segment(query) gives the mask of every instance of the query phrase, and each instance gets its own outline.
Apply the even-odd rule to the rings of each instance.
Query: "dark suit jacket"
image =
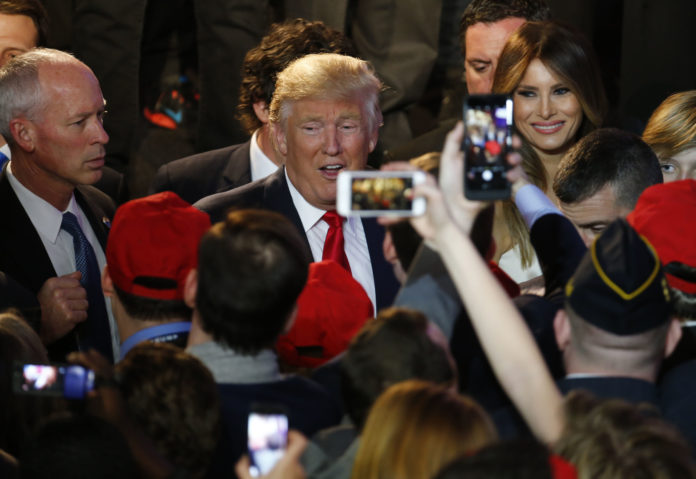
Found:
[[[165,164],[159,168],[154,178],[149,193],[155,193],[165,191],[173,191],[186,201],[192,204],[205,197],[221,192],[227,191],[251,182],[250,159],[250,139],[248,142],[190,156]]]
[[[230,191],[219,193],[205,198],[195,203],[196,207],[208,213],[213,223],[221,221],[231,207],[242,208],[257,208],[270,210],[280,213],[291,221],[299,230],[309,251],[309,245],[298,213],[294,206],[286,180],[284,168],[280,168],[277,172],[264,179],[256,181]],[[366,236],[370,255],[376,292],[377,310],[391,306],[399,285],[393,273],[393,269],[383,256],[382,246],[385,230],[372,218],[367,218],[362,221]]]
[[[11,187],[4,170],[0,175],[0,229],[0,269],[27,290],[36,295],[46,280],[57,275],[39,237],[28,216]],[[115,211],[114,202],[105,194],[90,186],[78,186],[75,191],[75,198],[88,219],[102,247],[105,248],[110,221]],[[76,350],[77,346],[74,334],[70,333],[62,339],[49,346],[49,358],[63,361],[66,352]]]

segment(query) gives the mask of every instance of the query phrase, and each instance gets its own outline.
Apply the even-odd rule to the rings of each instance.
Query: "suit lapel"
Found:
[[[283,215],[290,220],[296,226],[303,237],[309,249],[309,244],[307,240],[301,220],[293,202],[286,179],[284,167],[280,167],[277,172],[268,177],[264,186],[264,194],[262,202],[264,206]]]
[[[250,151],[251,139],[237,148],[231,151],[224,167],[218,187],[217,192],[227,191],[251,182],[250,155]]]
[[[0,223],[5,234],[0,234],[0,269],[12,277],[21,284],[35,293],[39,291],[45,280],[56,275],[54,268],[40,238],[29,217],[10,186],[8,179],[4,170],[0,175]]]
[[[110,220],[113,215],[103,210],[96,201],[90,201],[91,193],[88,187],[80,187],[75,188],[75,198],[88,220],[104,252],[105,252],[108,232],[110,228]]]

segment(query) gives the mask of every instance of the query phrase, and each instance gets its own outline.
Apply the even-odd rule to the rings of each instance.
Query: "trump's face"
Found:
[[[356,98],[355,100],[319,100],[309,99],[293,101],[289,106],[289,113],[283,122],[274,125],[277,143],[281,152],[286,158],[286,168],[288,176],[294,186],[311,205],[324,210],[333,210],[336,206],[336,180],[340,171],[365,169],[368,154],[374,149],[377,141],[377,128],[369,123],[365,103]]]

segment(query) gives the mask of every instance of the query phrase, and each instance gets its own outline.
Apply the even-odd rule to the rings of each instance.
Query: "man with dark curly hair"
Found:
[[[268,114],[277,76],[292,60],[311,53],[337,53],[354,55],[353,45],[343,34],[319,21],[308,21],[300,18],[274,24],[258,46],[248,51],[243,62],[243,76],[240,88],[238,110],[240,121],[251,138],[246,142],[194,155],[171,162],[160,167],[152,183],[151,192],[174,191],[191,204],[206,196],[231,189],[265,177],[274,172],[283,161],[282,156],[274,149],[271,138]]]

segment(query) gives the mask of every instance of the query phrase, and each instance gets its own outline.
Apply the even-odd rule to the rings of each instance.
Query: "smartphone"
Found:
[[[95,376],[93,371],[78,365],[64,364],[32,364],[15,362],[13,374],[13,392],[20,394],[58,396],[70,399],[83,399],[94,387]]]
[[[421,171],[364,171],[343,171],[339,173],[337,180],[337,212],[342,216],[361,216],[365,217],[388,216],[415,216],[422,215],[425,211],[425,198],[412,198],[413,187],[425,181],[425,173]]]
[[[288,417],[285,408],[276,404],[265,404],[253,403],[248,418],[248,449],[250,460],[250,473],[252,477],[268,474],[285,452],[287,444],[288,426]]]
[[[488,95],[469,95],[465,101],[463,111],[465,130],[462,146],[465,156],[465,197],[474,200],[497,200],[510,198],[511,188],[506,176],[508,168],[506,157],[512,146],[513,114],[513,102],[511,96],[507,95],[490,94]]]

